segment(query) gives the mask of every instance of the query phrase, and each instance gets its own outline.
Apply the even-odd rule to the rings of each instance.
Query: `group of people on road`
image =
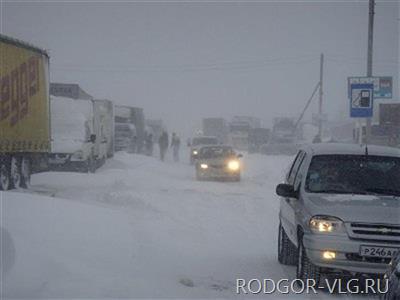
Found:
[[[159,143],[160,157],[161,161],[165,161],[165,156],[169,146],[172,148],[173,154],[173,158],[176,163],[177,161],[178,163],[179,159],[180,139],[176,133],[173,133],[171,138],[171,142],[169,145],[169,137],[167,132],[163,130],[163,132],[159,138]]]
[[[177,134],[174,132],[171,137],[171,142],[169,142],[169,136],[167,132],[163,131],[158,140],[158,142],[160,153],[160,157],[161,161],[164,161],[168,148],[172,148],[172,152],[174,161],[177,162],[179,161],[179,153],[181,141]],[[133,138],[131,148],[131,153],[142,153],[148,156],[153,156],[154,148],[154,137],[152,133],[145,133],[142,143],[138,143],[138,139],[135,135]]]

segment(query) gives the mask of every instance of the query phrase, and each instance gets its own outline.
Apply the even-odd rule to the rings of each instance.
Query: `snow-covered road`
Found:
[[[238,183],[212,182],[197,182],[194,178],[194,167],[186,163],[160,162],[154,158],[118,153],[94,174],[62,173],[41,173],[33,176],[31,192],[17,191],[1,193],[2,226],[12,238],[15,246],[15,264],[2,280],[3,297],[33,298],[223,298],[244,297],[236,294],[236,279],[268,278],[276,280],[283,278],[293,279],[295,269],[279,265],[276,258],[278,216],[279,202],[274,192],[292,158],[285,156],[245,155],[243,181]],[[332,298],[323,293],[316,295],[292,295],[304,298]],[[269,295],[276,300],[279,294]]]

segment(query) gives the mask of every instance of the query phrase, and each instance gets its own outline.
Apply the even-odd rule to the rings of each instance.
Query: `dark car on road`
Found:
[[[198,136],[191,139],[193,140],[187,144],[190,148],[190,163],[193,165],[196,161],[198,159],[199,151],[202,146],[212,145],[216,145],[220,144],[218,138],[214,136]]]
[[[231,146],[206,146],[199,149],[199,153],[198,158],[196,164],[196,178],[199,180],[214,179],[227,180],[240,181],[241,175],[241,164],[239,160],[242,156],[241,154],[238,155]]]

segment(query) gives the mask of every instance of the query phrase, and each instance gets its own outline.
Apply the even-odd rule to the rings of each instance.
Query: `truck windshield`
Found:
[[[400,158],[394,157],[372,156],[350,155],[321,155],[313,157],[308,172],[306,180],[305,188],[307,192],[316,193],[372,194],[396,196],[400,196]]]

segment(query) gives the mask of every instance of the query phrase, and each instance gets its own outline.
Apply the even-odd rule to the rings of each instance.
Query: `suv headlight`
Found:
[[[194,150],[192,151],[193,155],[197,155],[198,153],[198,151],[196,150]]]
[[[331,233],[344,232],[344,225],[343,221],[338,218],[330,216],[315,216],[310,219],[309,225],[312,232],[317,233]]]

